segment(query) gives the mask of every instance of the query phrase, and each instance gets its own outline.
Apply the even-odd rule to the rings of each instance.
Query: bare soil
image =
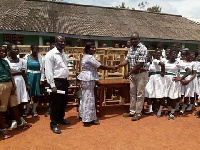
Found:
[[[12,138],[4,140],[0,136],[0,150],[74,150],[143,150],[147,149],[152,150],[200,150],[200,119],[195,117],[194,113],[189,113],[184,116],[178,116],[173,120],[168,120],[167,115],[160,118],[154,116],[145,116],[144,114],[142,119],[136,122],[132,122],[130,118],[123,118],[122,114],[128,112],[129,105],[115,106],[111,106],[105,106],[103,109],[103,117],[100,118],[100,125],[95,125],[88,127],[84,127],[77,117],[77,108],[71,106],[66,109],[66,119],[72,122],[72,124],[67,126],[61,125],[62,135],[55,134],[50,130],[49,123],[49,117],[44,117],[44,114],[47,108],[38,108],[39,118],[28,117],[27,121],[33,124],[32,128],[25,130],[21,130],[17,129],[10,132],[12,134]],[[195,109],[200,111],[200,108]]]

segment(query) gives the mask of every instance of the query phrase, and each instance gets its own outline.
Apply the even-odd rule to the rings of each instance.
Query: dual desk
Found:
[[[118,79],[114,78],[116,79],[104,79],[97,81],[97,83],[99,94],[99,103],[100,101],[99,108],[99,115],[101,118],[102,114],[102,105],[105,100],[106,96],[104,95],[106,95],[105,90],[107,88],[114,88],[119,90],[119,95],[124,98],[128,101],[129,101],[130,97],[130,87],[129,80],[127,79]]]

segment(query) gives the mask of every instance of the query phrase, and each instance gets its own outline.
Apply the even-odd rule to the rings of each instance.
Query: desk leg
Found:
[[[99,94],[100,99],[99,110],[99,117],[102,117],[102,104],[104,100],[104,87],[101,87],[100,85]]]

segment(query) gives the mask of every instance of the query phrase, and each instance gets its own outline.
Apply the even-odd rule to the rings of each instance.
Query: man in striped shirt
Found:
[[[120,67],[127,65],[128,63],[130,66],[129,72],[125,75],[125,78],[129,77],[130,81],[130,111],[129,113],[124,115],[124,117],[132,117],[131,121],[136,121],[140,119],[141,118],[141,114],[143,107],[144,101],[145,87],[147,82],[148,76],[147,69],[148,69],[146,64],[147,56],[147,48],[141,43],[140,42],[140,38],[138,33],[136,32],[134,32],[130,38],[131,44],[130,50],[129,50],[127,55],[124,61],[117,66]]]

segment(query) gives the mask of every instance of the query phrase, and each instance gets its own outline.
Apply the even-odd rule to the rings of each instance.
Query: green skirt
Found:
[[[39,96],[43,94],[45,90],[43,86],[40,86],[41,73],[34,74],[32,73],[27,73],[28,83],[30,85],[29,94],[30,97],[35,96]]]

